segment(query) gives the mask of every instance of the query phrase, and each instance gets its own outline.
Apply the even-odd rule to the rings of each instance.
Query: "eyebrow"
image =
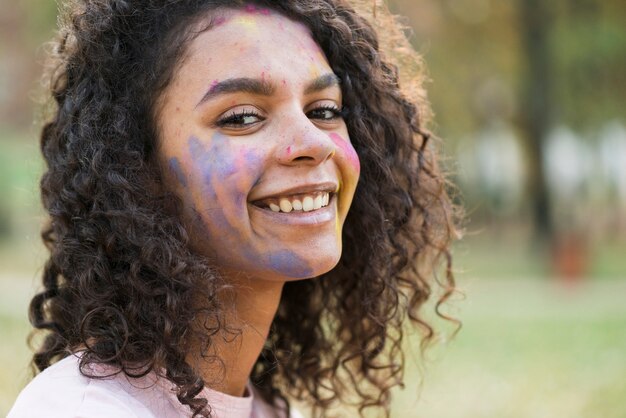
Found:
[[[310,83],[306,86],[304,93],[309,94],[321,91],[330,87],[336,86],[341,84],[339,77],[333,73],[327,73],[315,79]]]
[[[276,89],[275,85],[264,79],[259,79],[242,77],[227,79],[213,84],[198,103],[196,108],[208,101],[218,96],[231,93],[241,92],[264,96],[269,96],[273,95]],[[341,80],[333,73],[327,73],[311,81],[304,90],[304,94],[311,94],[341,84]]]

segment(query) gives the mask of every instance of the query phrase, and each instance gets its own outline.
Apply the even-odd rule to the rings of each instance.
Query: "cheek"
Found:
[[[336,133],[331,133],[329,137],[341,152],[343,156],[347,161],[352,168],[357,174],[360,173],[360,161],[358,155],[349,140]]]
[[[168,160],[168,166],[171,174],[176,180],[183,188],[187,188],[187,179],[183,172],[179,158],[173,157]]]
[[[254,184],[262,172],[263,160],[261,152],[253,148],[238,147],[233,145],[230,139],[216,132],[212,138],[209,146],[194,136],[190,137],[188,141],[188,149],[193,165],[194,177],[200,177],[195,180],[211,190],[224,190],[223,185],[238,186],[231,192],[243,192],[247,185]]]
[[[243,218],[247,218],[247,196],[262,174],[264,160],[261,151],[235,143],[230,139],[216,132],[208,145],[194,136],[188,139],[188,146],[192,164],[191,182],[194,195],[193,204],[201,214],[205,214],[208,223],[220,229],[231,227],[235,229],[241,228]]]

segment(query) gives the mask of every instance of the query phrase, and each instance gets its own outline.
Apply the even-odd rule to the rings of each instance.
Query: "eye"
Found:
[[[216,121],[216,126],[222,128],[245,128],[255,124],[264,120],[266,120],[258,114],[259,113],[246,109],[240,111],[228,113]]]
[[[323,121],[331,121],[343,117],[343,110],[333,105],[323,105],[312,110],[307,113],[307,116],[312,119],[315,119]]]

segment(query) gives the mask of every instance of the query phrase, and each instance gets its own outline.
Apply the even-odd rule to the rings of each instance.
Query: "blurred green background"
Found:
[[[403,15],[413,46],[425,56],[430,75],[429,94],[436,114],[434,132],[440,137],[446,164],[467,212],[464,239],[453,248],[457,282],[466,295],[450,302],[446,310],[464,323],[461,331],[453,340],[445,337],[452,329],[443,322],[440,342],[422,358],[415,354],[410,357],[406,390],[395,393],[393,417],[569,417],[626,418],[626,24],[626,2],[619,0],[413,0],[388,2],[394,12]],[[38,286],[40,270],[46,256],[38,235],[44,216],[40,207],[37,183],[43,167],[38,151],[40,78],[46,47],[41,45],[54,34],[56,3],[50,0],[0,0],[0,332],[0,415],[5,414],[29,378],[27,336],[29,329],[26,312],[28,301]],[[407,341],[409,351],[416,354],[417,335]]]

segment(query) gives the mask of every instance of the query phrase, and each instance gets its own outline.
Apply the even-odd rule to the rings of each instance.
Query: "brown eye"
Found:
[[[327,121],[333,120],[342,116],[340,109],[336,107],[332,106],[325,106],[314,109],[307,113],[307,116],[312,119],[316,119],[320,120]]]
[[[218,127],[241,128],[247,127],[264,120],[259,114],[246,110],[236,113],[227,115],[219,119],[216,123]]]

